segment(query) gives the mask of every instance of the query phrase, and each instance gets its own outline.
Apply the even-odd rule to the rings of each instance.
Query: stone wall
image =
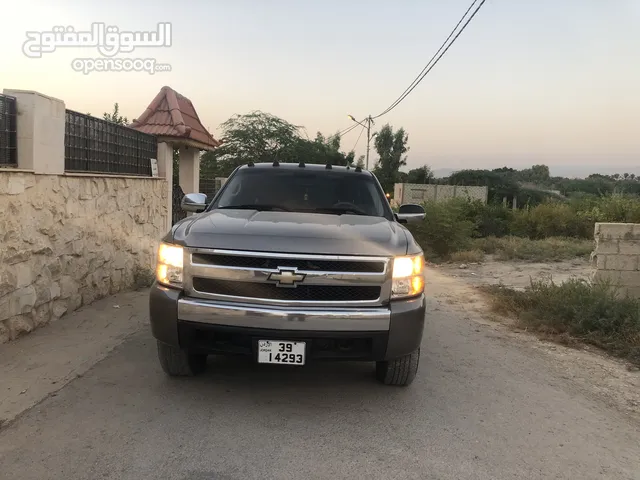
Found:
[[[595,270],[592,281],[601,281],[608,282],[618,287],[618,293],[622,296],[628,295],[640,299],[640,224],[620,223],[596,223],[594,232],[595,240],[595,249],[591,257]]]
[[[395,184],[394,191],[394,199],[397,204],[410,203],[422,203],[426,201],[434,201],[439,202],[448,200],[454,198],[468,198],[486,203],[488,194],[488,187],[484,186],[461,186],[447,185],[425,184]]]
[[[167,181],[159,178],[140,178],[79,175],[40,175],[0,170],[0,343],[13,339],[97,299],[148,281],[153,272],[157,242],[165,233],[167,218]]]

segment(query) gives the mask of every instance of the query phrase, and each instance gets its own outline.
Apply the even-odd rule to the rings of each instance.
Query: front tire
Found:
[[[194,354],[176,347],[171,346],[157,341],[158,357],[162,368],[165,373],[170,376],[194,376],[204,372],[206,368],[207,354]]]
[[[414,380],[418,370],[420,354],[420,347],[418,349],[404,356],[386,361],[382,361],[376,362],[376,377],[378,381],[386,385],[399,386],[409,386]]]

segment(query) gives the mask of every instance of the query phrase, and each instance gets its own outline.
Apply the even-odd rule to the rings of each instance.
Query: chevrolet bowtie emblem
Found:
[[[274,272],[270,273],[267,279],[269,281],[273,281],[277,282],[275,286],[282,287],[296,287],[298,283],[303,281],[306,276],[305,274],[297,273],[297,270],[288,270],[280,269],[277,273]]]

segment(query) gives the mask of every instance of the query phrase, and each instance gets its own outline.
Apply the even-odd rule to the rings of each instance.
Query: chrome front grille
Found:
[[[187,296],[237,302],[283,305],[325,306],[330,305],[355,306],[379,306],[387,303],[390,297],[391,285],[390,259],[385,257],[344,256],[336,255],[290,254],[200,249],[192,249],[185,252],[185,288]]]
[[[245,256],[222,254],[193,253],[192,257],[194,264],[217,266],[224,266],[244,268],[267,269],[276,269],[281,266],[293,267],[302,270],[317,271],[340,272],[369,273],[383,273],[385,268],[385,261],[330,260],[319,258],[292,258],[272,257]]]

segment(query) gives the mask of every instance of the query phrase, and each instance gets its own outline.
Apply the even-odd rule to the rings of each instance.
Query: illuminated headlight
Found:
[[[412,256],[395,257],[393,263],[392,299],[411,297],[419,295],[424,292],[424,254]]]
[[[157,281],[162,284],[168,286],[181,288],[183,280],[183,247],[164,243],[161,243],[158,250],[156,274]]]

